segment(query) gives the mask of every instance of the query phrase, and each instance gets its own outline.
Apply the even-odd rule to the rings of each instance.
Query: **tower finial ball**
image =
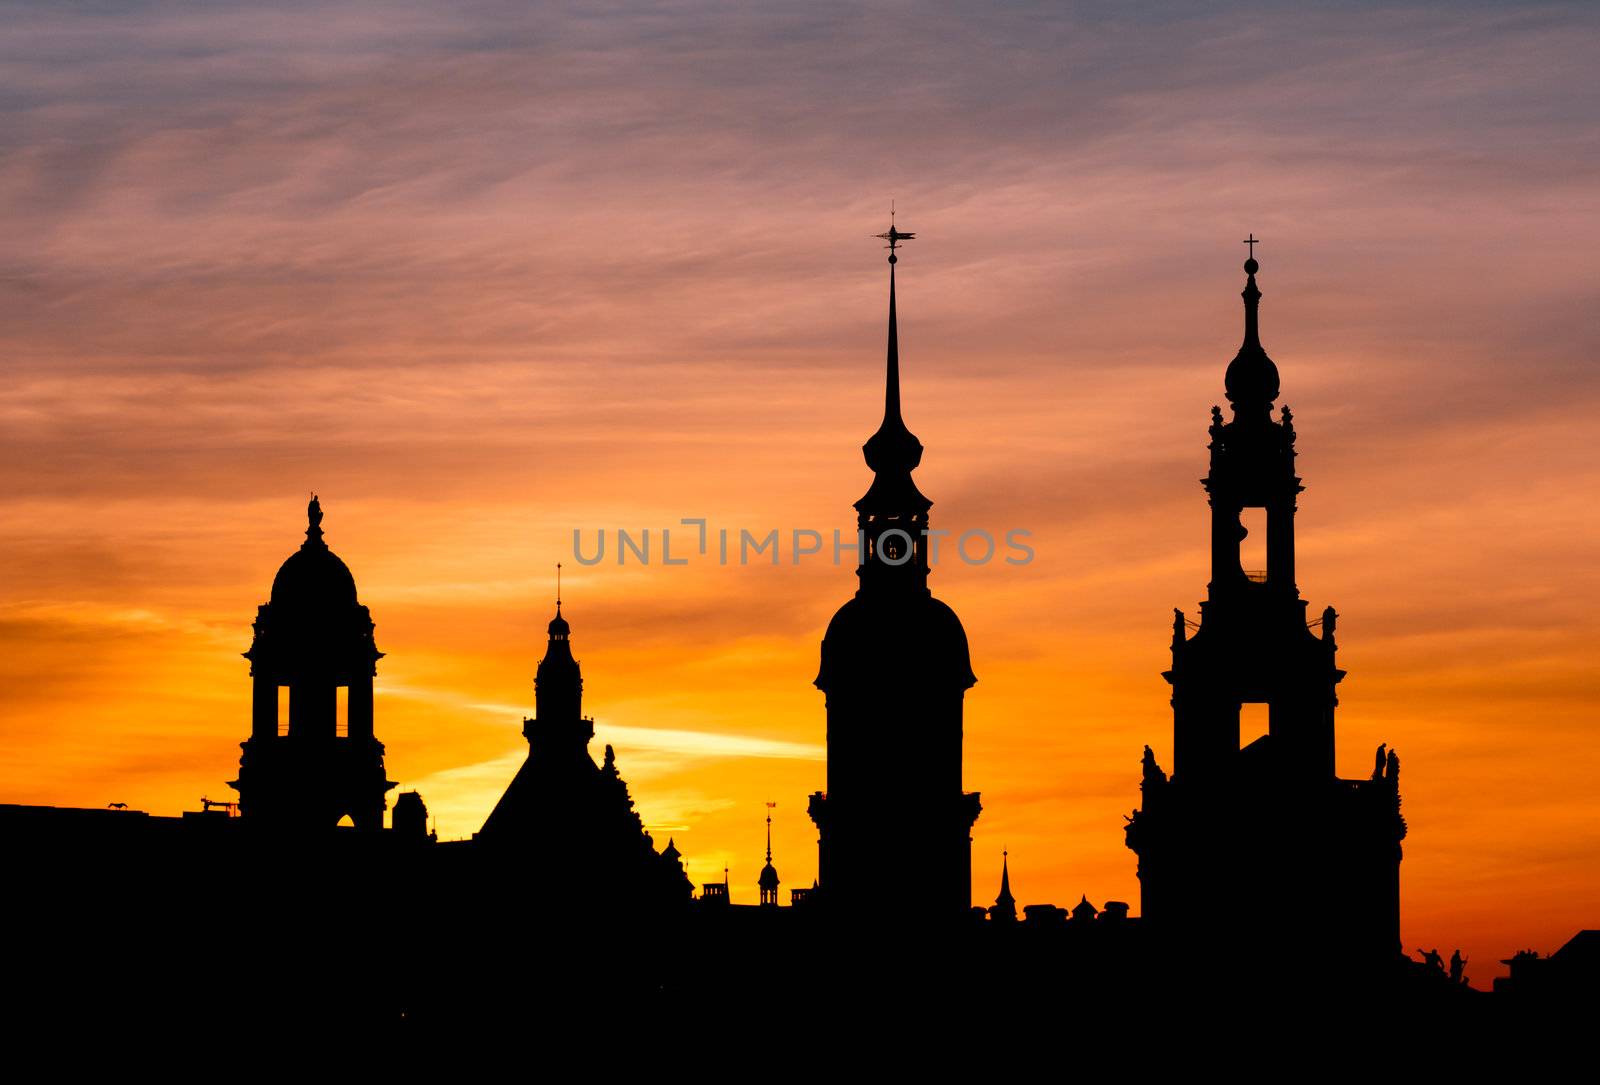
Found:
[[[1243,267],[1247,274],[1255,274],[1259,268],[1259,264],[1252,257],[1244,263]]]

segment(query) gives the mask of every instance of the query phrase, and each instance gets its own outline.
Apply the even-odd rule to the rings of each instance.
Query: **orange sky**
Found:
[[[1597,508],[1595,258],[1600,236],[1596,12],[1583,6],[1350,8],[1318,16],[1267,7],[1144,7],[1101,17],[1021,4],[970,16],[943,5],[812,5],[802,12],[686,3],[648,12],[599,4],[562,16],[514,5],[137,6],[116,15],[19,8],[0,44],[0,433],[1,800],[178,811],[227,793],[248,723],[248,627],[279,563],[300,542],[307,491],[323,495],[329,544],[349,563],[379,628],[378,727],[393,778],[422,791],[447,838],[473,832],[517,765],[559,559],[598,741],[610,741],[657,843],[675,837],[697,882],[731,867],[735,899],[754,901],[766,799],[776,799],[775,852],[786,887],[811,883],[816,845],[803,803],[822,783],[823,698],[812,686],[821,631],[855,579],[830,563],[575,568],[571,531],[659,528],[701,515],[715,528],[847,530],[868,478],[859,449],[880,415],[885,269],[874,241],[892,196],[912,231],[900,291],[906,419],[928,448],[918,479],[939,528],[1033,531],[1032,565],[940,563],[932,583],[966,622],[979,683],[968,696],[966,782],[984,795],[974,843],[975,899],[992,899],[1005,846],[1021,902],[1139,899],[1121,816],[1135,806],[1141,745],[1170,762],[1167,654],[1171,606],[1193,609],[1207,578],[1206,428],[1239,336],[1244,232],[1262,237],[1263,334],[1299,429],[1301,592],[1341,613],[1340,771],[1364,776],[1378,741],[1399,749],[1406,819],[1403,928],[1408,947],[1463,948],[1479,981],[1517,947],[1551,950],[1600,918],[1600,758],[1593,737]]]

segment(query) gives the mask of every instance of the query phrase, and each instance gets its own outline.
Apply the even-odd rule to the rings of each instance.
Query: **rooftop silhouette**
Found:
[[[765,999],[832,1020],[858,1020],[892,1003],[908,1022],[1000,1028],[1016,1004],[1059,1020],[1137,1006],[1137,1022],[1171,1031],[1199,1027],[1206,1009],[1267,993],[1303,1016],[1318,1006],[1482,1017],[1461,953],[1404,952],[1399,909],[1402,819],[1396,750],[1378,746],[1370,776],[1344,780],[1334,772],[1338,613],[1329,605],[1311,620],[1296,581],[1297,438],[1276,365],[1262,347],[1254,234],[1245,266],[1243,343],[1222,377],[1233,418],[1210,409],[1210,578],[1197,622],[1175,609],[1170,634],[1173,734],[1167,755],[1146,744],[1124,840],[1136,855],[1142,907],[1083,893],[1070,908],[1016,899],[1005,849],[993,906],[972,905],[971,846],[981,798],[964,785],[964,699],[976,681],[961,619],[929,590],[929,501],[913,480],[925,448],[905,423],[896,300],[899,248],[917,235],[890,226],[884,419],[862,448],[872,483],[854,506],[861,540],[854,591],[826,626],[815,685],[825,696],[827,783],[807,804],[818,834],[819,878],[781,904],[769,800],[757,906],[735,904],[729,867],[695,894],[675,838],[658,852],[637,811],[611,745],[596,765],[581,668],[559,586],[535,675],[526,760],[471,840],[438,841],[422,794],[401,790],[384,825],[391,790],[374,716],[375,625],[348,566],[326,545],[322,502],[311,496],[304,542],[283,562],[253,623],[249,733],[241,744],[237,803],[202,800],[203,809],[168,819],[125,808],[0,807],[13,886],[4,922],[17,951],[10,996],[39,1007],[65,998],[81,1018],[95,1009],[68,988],[98,989],[128,974],[148,977],[139,1004],[115,1012],[157,1019],[181,999],[189,1018],[281,1026],[323,1018],[460,1037],[536,1024],[542,1037],[595,1025],[596,1006],[626,1027],[700,1014],[722,1027],[753,1012],[740,977],[759,961]],[[1593,931],[1549,958],[1518,953],[1497,1004],[1547,1005],[1594,991]],[[1241,555],[1248,509],[1264,518],[1265,569],[1247,569]],[[230,997],[193,1005],[198,976],[228,975]],[[1241,734],[1241,709],[1265,705],[1266,734]],[[1286,947],[1315,946],[1315,971]],[[138,890],[104,907],[110,886]]]

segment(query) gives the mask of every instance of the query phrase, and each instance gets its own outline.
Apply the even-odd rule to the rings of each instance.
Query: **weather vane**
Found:
[[[894,223],[895,210],[891,201],[891,226],[889,231],[876,235],[877,238],[889,241],[888,247],[891,253],[889,259],[893,264],[897,259],[895,251],[900,243],[914,238],[915,234],[911,232],[903,232],[898,230]]]

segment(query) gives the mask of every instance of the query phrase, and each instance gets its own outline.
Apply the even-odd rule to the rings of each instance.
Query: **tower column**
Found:
[[[1267,519],[1267,566],[1269,583],[1292,590],[1296,582],[1294,528],[1295,498],[1291,496],[1273,501],[1266,507]]]
[[[264,739],[277,736],[278,706],[279,689],[273,677],[258,669],[253,677],[252,716],[252,737]]]
[[[855,921],[892,909],[909,922],[943,923],[966,916],[971,899],[971,828],[979,810],[978,795],[962,792],[963,698],[974,682],[965,632],[954,612],[928,592],[930,558],[925,535],[931,503],[912,479],[924,449],[902,418],[895,271],[897,247],[913,236],[892,226],[882,237],[890,244],[889,311],[883,420],[862,448],[874,480],[855,506],[858,528],[867,535],[857,570],[859,589],[833,617],[823,640],[817,686],[826,695],[827,791],[812,795],[810,813],[819,830],[820,903],[836,915]]]
[[[351,682],[348,688],[347,710],[348,714],[348,736],[353,739],[371,739],[374,733],[373,679],[370,674],[356,676]]]

